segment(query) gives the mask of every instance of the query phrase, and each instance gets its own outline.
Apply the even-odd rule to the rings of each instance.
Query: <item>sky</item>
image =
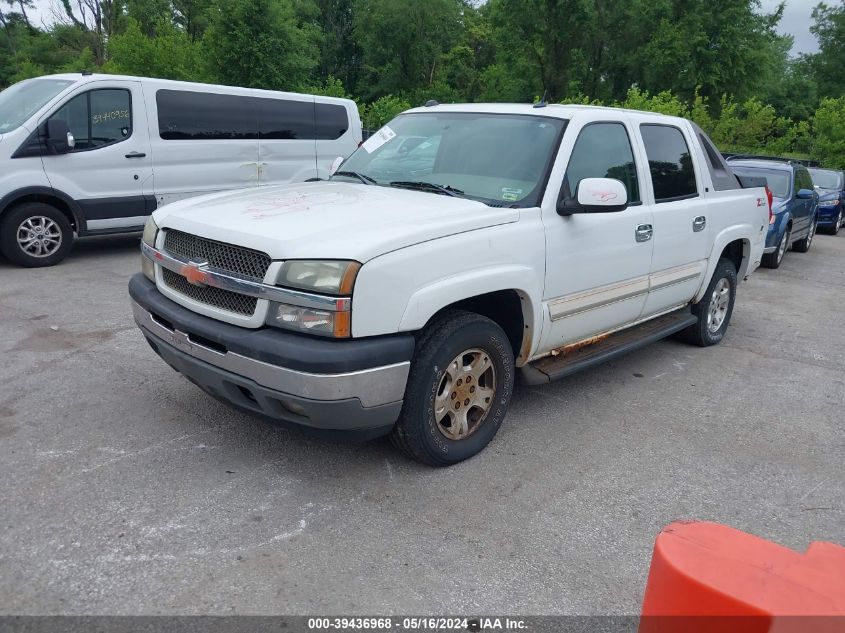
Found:
[[[801,53],[811,53],[817,51],[817,42],[809,30],[812,9],[820,0],[786,0],[785,12],[779,27],[781,33],[793,35],[794,39],[792,54],[796,56]],[[48,24],[52,21],[50,8],[57,0],[34,0],[37,8],[34,17],[36,23],[43,21]],[[781,0],[761,0],[763,10],[767,12],[773,11]],[[836,5],[837,0],[828,0],[828,4]]]

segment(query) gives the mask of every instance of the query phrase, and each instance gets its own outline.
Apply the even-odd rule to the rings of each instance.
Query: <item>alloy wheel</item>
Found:
[[[40,258],[49,257],[58,251],[62,244],[62,232],[58,224],[50,218],[43,216],[34,216],[25,219],[18,227],[16,235],[18,245],[23,252],[33,257]]]
[[[726,277],[719,280],[714,289],[710,299],[707,315],[707,326],[710,333],[717,333],[723,324],[727,315],[730,303],[731,291],[730,281]]]
[[[493,406],[496,394],[496,372],[488,353],[480,349],[468,349],[456,356],[447,367],[437,389],[435,400],[434,414],[436,426],[443,436],[451,440],[462,440],[468,437],[481,426]]]

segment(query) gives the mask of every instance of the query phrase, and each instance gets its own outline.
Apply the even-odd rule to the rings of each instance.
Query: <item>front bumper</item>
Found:
[[[818,207],[818,224],[824,226],[829,225],[833,225],[840,212],[841,205],[830,207]]]
[[[131,279],[129,288],[135,320],[153,349],[171,366],[205,391],[239,409],[316,429],[338,431],[366,431],[375,436],[390,429],[400,413],[414,346],[413,335],[400,335],[358,340],[333,341],[267,328],[252,330],[220,322],[190,311],[164,297],[144,275],[138,274]]]

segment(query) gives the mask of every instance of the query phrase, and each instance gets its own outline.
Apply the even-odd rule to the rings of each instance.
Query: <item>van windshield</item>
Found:
[[[0,134],[6,133],[16,129],[48,102],[74,82],[70,80],[50,79],[32,79],[15,84],[0,93]]]
[[[337,171],[332,179],[417,190],[429,193],[471,198],[496,207],[523,207],[536,206],[543,191],[566,121],[545,116],[442,112],[401,114],[368,139]]]

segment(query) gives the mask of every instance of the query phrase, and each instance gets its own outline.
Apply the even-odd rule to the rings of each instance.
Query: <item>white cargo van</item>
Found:
[[[46,76],[18,83],[0,93],[0,250],[11,262],[30,267],[55,265],[68,254],[75,234],[79,236],[140,231],[154,209],[173,201],[211,192],[327,178],[335,158],[350,155],[361,141],[362,129],[356,105],[350,100],[309,95],[142,78],[84,73]]]

